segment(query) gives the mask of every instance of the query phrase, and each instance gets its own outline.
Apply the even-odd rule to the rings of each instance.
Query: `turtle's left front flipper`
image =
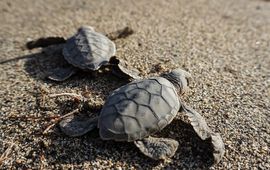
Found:
[[[61,44],[66,42],[66,40],[62,37],[47,37],[45,38],[40,38],[36,40],[30,41],[26,43],[26,47],[31,50],[32,49],[42,47],[47,47],[51,45]]]
[[[202,140],[204,140],[208,138],[211,138],[211,140],[213,147],[214,151],[213,152],[213,156],[216,164],[217,163],[221,160],[225,152],[225,147],[222,139],[219,133],[216,133],[211,130],[208,126],[204,118],[197,112],[193,109],[187,106],[183,105],[182,106],[180,110],[180,111],[184,111],[188,117],[188,118],[190,121],[193,128],[198,135]]]

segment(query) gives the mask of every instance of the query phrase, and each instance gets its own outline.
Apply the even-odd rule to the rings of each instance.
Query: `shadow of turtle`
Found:
[[[63,44],[58,44],[60,45],[52,45],[42,49],[42,51],[38,53],[29,55],[27,56],[18,57],[18,59],[20,58],[24,58],[28,57],[29,59],[26,61],[24,66],[27,73],[32,77],[36,79],[42,80],[47,83],[57,83],[59,84],[61,82],[55,82],[48,79],[46,79],[46,77],[53,73],[54,70],[58,68],[66,68],[70,67],[75,68],[65,60],[62,54]],[[77,76],[80,80],[84,77],[88,76],[88,78],[97,78],[99,75],[99,72],[83,71],[79,69],[78,68],[78,73],[73,76],[69,79],[75,79],[75,81]],[[109,72],[104,71],[101,74],[107,75],[105,74]],[[96,75],[95,77],[93,76]]]
[[[104,141],[99,138],[98,128],[81,137],[71,138],[60,135],[54,135],[50,136],[55,143],[55,145],[46,150],[46,159],[52,161],[49,163],[55,164],[59,163],[64,164],[70,164],[79,166],[86,162],[96,163],[99,162],[101,167],[116,168],[110,166],[119,164],[123,165],[127,165],[130,167],[134,167],[138,169],[151,169],[155,167],[159,167],[167,169],[184,168],[196,168],[207,169],[214,164],[213,149],[211,146],[211,140],[202,141],[194,131],[191,125],[179,119],[175,119],[172,123],[165,128],[162,132],[155,134],[156,137],[160,137],[173,138],[179,142],[179,147],[171,162],[169,163],[162,161],[153,160],[142,154],[136,146],[131,142],[126,142]],[[173,160],[177,157],[177,161]]]
[[[179,146],[174,157],[177,157],[178,162],[173,162],[167,165],[166,168],[178,167],[190,169],[194,169],[198,168],[203,169],[207,169],[213,165],[214,165],[214,159],[213,154],[214,150],[211,141],[211,139],[202,140],[197,134],[194,130],[191,124],[187,123],[179,118],[175,118],[170,125],[162,131],[160,135],[164,137],[176,139],[179,143]]]
[[[32,54],[32,56],[29,56],[28,60],[26,60],[24,67],[27,73],[32,77],[38,80],[41,80],[47,83],[53,83],[53,81],[49,81],[46,77],[51,74],[53,70],[59,67],[63,67],[70,66],[61,54],[62,52],[63,45],[61,44],[59,45],[53,45],[42,49],[42,51],[38,53]]]
[[[136,168],[143,169],[148,169],[156,166],[161,163],[158,161],[152,160],[142,155],[138,150],[133,143],[123,142],[108,141],[104,141],[99,138],[98,132],[97,128],[90,133],[81,137],[76,138],[62,137],[55,137],[53,141],[58,141],[54,148],[58,148],[57,151],[51,147],[51,149],[47,149],[45,156],[47,160],[51,160],[50,164],[71,164],[77,166],[79,166],[87,162],[93,164],[99,162],[100,167],[115,168],[114,166],[118,164],[126,165],[130,167],[132,166]]]
[[[110,70],[103,69],[95,72],[78,70],[77,73],[68,79],[62,82],[58,82],[50,80],[47,77],[53,73],[57,68],[64,67],[73,67],[63,57],[62,53],[63,43],[58,45],[52,45],[41,50],[41,52],[33,54],[27,56],[19,57],[20,58],[28,58],[25,63],[24,67],[29,76],[33,78],[37,81],[55,86],[59,88],[72,88],[76,87],[82,89],[86,86],[93,92],[102,93],[106,96],[114,89],[118,88],[124,84],[128,83],[128,80],[118,78],[111,73]]]

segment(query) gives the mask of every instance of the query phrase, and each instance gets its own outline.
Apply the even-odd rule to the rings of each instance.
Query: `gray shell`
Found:
[[[93,28],[84,26],[79,29],[78,30],[77,34],[76,34],[72,37],[68,39],[63,49],[63,54],[66,60],[71,64],[76,67],[80,68],[84,70],[97,70],[103,65],[108,63],[110,58],[114,55],[115,55],[116,50],[115,45],[112,41],[105,36],[99,33],[95,32]]]
[[[132,141],[144,138],[156,132],[161,130],[171,122],[176,115],[180,107],[180,104],[177,92],[172,83],[166,79],[161,77],[156,77],[144,80],[138,80],[130,83],[115,90],[107,99],[101,112],[99,119],[99,131],[101,138],[106,140],[127,141]]]

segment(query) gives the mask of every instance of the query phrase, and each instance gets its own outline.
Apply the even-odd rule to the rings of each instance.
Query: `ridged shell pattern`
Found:
[[[148,79],[134,81],[115,90],[107,99],[104,105],[99,118],[99,130],[101,138],[106,140],[127,141],[132,141],[144,138],[156,132],[161,130],[171,122],[176,115],[180,107],[179,99],[175,87],[167,79],[160,77],[155,77]]]
[[[96,32],[90,27],[83,27],[78,30],[78,32],[74,36],[68,39],[63,49],[63,54],[66,60],[71,64],[76,67],[80,68],[84,70],[97,70],[99,69],[101,65],[108,63],[109,59],[114,55],[115,55],[116,50],[115,48],[115,44],[105,36],[101,34]]]

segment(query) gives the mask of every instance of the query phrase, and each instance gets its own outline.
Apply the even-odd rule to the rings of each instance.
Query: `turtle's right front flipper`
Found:
[[[26,43],[26,47],[31,50],[32,49],[42,47],[47,47],[51,45],[61,44],[66,42],[66,40],[62,37],[47,37],[45,38],[40,38],[36,40],[30,41]]]
[[[189,119],[193,128],[198,135],[202,140],[204,140],[208,138],[211,138],[212,143],[214,151],[213,152],[213,156],[216,164],[217,163],[221,160],[225,152],[225,147],[222,139],[219,133],[216,133],[211,130],[208,126],[205,120],[200,114],[190,107],[186,106],[182,104],[182,108],[179,110],[185,112]]]

